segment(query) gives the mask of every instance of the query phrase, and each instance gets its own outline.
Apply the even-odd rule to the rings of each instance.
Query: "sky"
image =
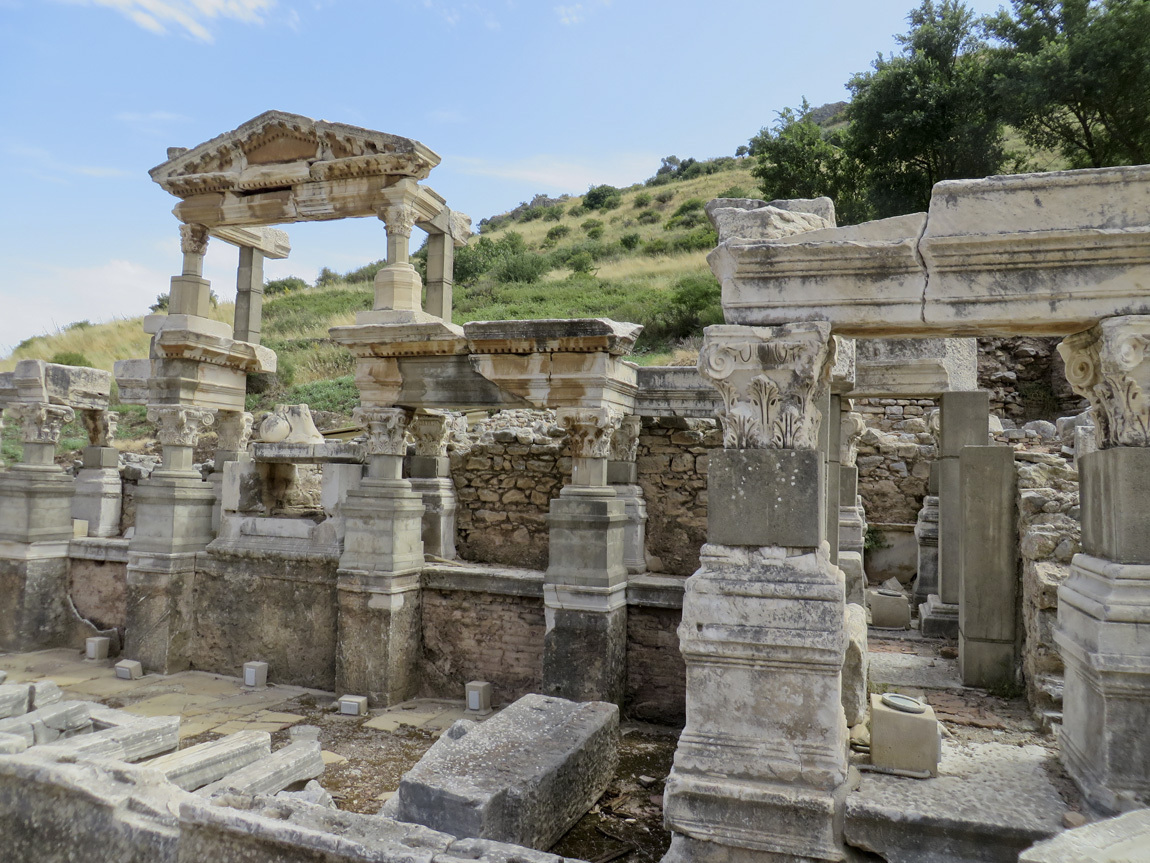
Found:
[[[165,160],[168,146],[193,147],[272,108],[417,139],[442,156],[426,183],[474,220],[505,211],[537,194],[584,193],[591,184],[629,185],[653,175],[664,156],[705,158],[732,154],[784,107],[844,100],[850,75],[867,70],[877,54],[893,52],[915,0],[584,0],[32,0],[0,0],[0,155],[9,166],[0,196],[0,356],[24,339],[82,320],[99,321],[144,314],[182,264],[172,198],[149,179],[147,171]],[[321,266],[344,272],[385,256],[385,233],[378,219],[286,225],[294,249],[287,260],[266,262],[267,278],[297,275],[313,282]],[[236,249],[217,240],[210,246],[204,272],[221,298],[234,298]],[[1000,2],[967,0],[976,13],[993,12]]]

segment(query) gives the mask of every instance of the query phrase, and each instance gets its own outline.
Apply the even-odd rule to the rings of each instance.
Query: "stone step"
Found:
[[[261,759],[210,784],[199,789],[196,793],[205,796],[229,792],[252,794],[274,794],[299,781],[314,779],[322,774],[324,767],[319,741],[304,741],[292,743],[278,750],[269,757]]]
[[[192,791],[218,780],[258,760],[267,758],[270,754],[270,734],[260,731],[241,731],[218,740],[197,745],[147,762],[147,766],[158,770],[174,784],[187,791]]]

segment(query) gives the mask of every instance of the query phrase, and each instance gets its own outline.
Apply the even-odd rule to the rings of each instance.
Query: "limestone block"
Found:
[[[71,512],[72,518],[87,521],[86,536],[101,537],[111,537],[119,534],[122,504],[122,484],[118,469],[114,465],[110,468],[95,469],[85,467],[75,477]]]
[[[618,707],[601,702],[579,703],[529,694],[480,726],[462,720],[445,733],[400,783],[395,817],[459,836],[504,841],[539,849],[547,849],[589,809],[607,787],[617,765]]]
[[[27,713],[31,708],[31,693],[32,689],[29,684],[2,684],[0,688],[0,719],[2,719]]]
[[[775,206],[765,205],[752,209],[718,206],[708,208],[706,212],[721,241],[737,238],[746,241],[760,240],[765,241],[775,240],[797,234],[833,227],[833,223],[816,214],[784,210]],[[723,199],[718,199],[715,203],[721,203]]]
[[[366,715],[368,711],[368,700],[365,696],[349,695],[344,695],[339,700],[339,712],[343,715],[348,715],[357,716]]]
[[[865,596],[867,579],[863,564],[863,556],[860,552],[839,551],[838,567],[844,572],[846,589],[846,603],[865,606]]]
[[[700,375],[695,367],[663,366],[642,366],[637,369],[636,413],[642,416],[670,416],[708,418],[717,415],[722,405],[721,399],[712,385]]]
[[[867,629],[866,610],[860,604],[847,603],[845,610],[846,651],[844,657],[842,684],[842,703],[848,726],[856,726],[866,719],[867,697]]]
[[[640,325],[601,318],[580,319],[546,319],[470,322],[462,326],[472,353],[514,353],[527,354],[545,352],[606,352],[612,355],[628,355],[642,329]]]
[[[114,375],[117,383],[121,404],[148,404],[149,398],[148,381],[151,375],[151,361],[147,359],[130,359],[114,361]]]
[[[0,733],[23,737],[29,746],[49,743],[63,737],[67,737],[90,730],[91,726],[90,713],[85,702],[62,702],[53,704],[19,715],[0,720]]]
[[[19,360],[12,374],[12,382],[19,401],[28,402],[40,402],[67,406],[77,409],[106,410],[109,403],[112,375],[108,372],[86,367],[60,365],[39,360]]]
[[[492,712],[492,687],[490,683],[485,681],[470,681],[465,686],[465,696],[467,711],[478,715],[485,715]]]
[[[708,464],[708,543],[730,546],[769,546],[814,548],[819,546],[825,535],[823,508],[826,467],[820,454],[814,451],[773,449],[726,449],[711,452]]]
[[[910,610],[907,598],[901,590],[882,588],[866,590],[867,606],[871,613],[873,627],[881,629],[908,629],[910,622]]]
[[[41,680],[32,684],[31,709],[36,710],[61,701],[64,696],[58,685],[50,680]]]
[[[1082,525],[1082,548],[1087,554],[1121,563],[1150,563],[1150,513],[1139,503],[1150,498],[1150,447],[1114,447],[1089,453],[1078,458]]]
[[[938,762],[941,757],[941,739],[938,723],[932,707],[916,702],[915,710],[922,706],[921,712],[908,712],[888,705],[881,694],[872,694],[870,698],[871,718],[871,761],[876,767],[938,776]],[[915,702],[905,695],[900,698]]]
[[[223,479],[221,491],[221,507],[224,512],[263,512],[263,484],[260,469],[254,461],[227,461],[223,467]]]
[[[23,735],[0,733],[0,754],[6,755],[17,754],[25,751],[29,748],[29,744]]]
[[[851,398],[937,398],[942,392],[977,390],[977,343],[973,338],[925,338],[921,339],[855,339],[857,345],[855,386],[851,391]]]
[[[180,717],[136,717],[133,722],[59,740],[40,747],[38,751],[67,754],[86,759],[97,757],[107,758],[134,763],[178,748]]]
[[[304,802],[331,809],[336,809],[337,807],[330,793],[325,790],[316,780],[310,780],[301,791],[281,791],[276,794],[277,799],[289,799]]]
[[[211,796],[227,793],[256,794],[275,794],[293,783],[314,779],[322,774],[324,765],[318,740],[300,740],[283,747],[270,755],[229,774],[222,779],[200,788],[196,793],[202,796]]]
[[[148,766],[162,773],[170,782],[183,789],[191,791],[218,780],[270,755],[270,734],[260,731],[241,731],[220,739],[196,745],[172,754],[153,759]]]
[[[123,679],[130,680],[142,678],[144,673],[142,664],[138,661],[125,659],[115,664],[116,677]]]
[[[108,658],[110,647],[110,638],[104,637],[94,637],[85,639],[85,658],[91,660],[103,660]]]
[[[1021,853],[1017,863],[1124,863],[1145,863],[1150,860],[1150,809],[1140,809],[1115,817],[1068,830],[1053,838],[1038,843]]]

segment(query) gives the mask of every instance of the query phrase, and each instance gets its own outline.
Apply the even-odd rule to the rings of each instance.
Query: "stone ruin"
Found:
[[[105,372],[25,362],[0,379],[0,403],[24,428],[24,457],[0,476],[0,650],[76,645],[97,633],[153,673],[193,668],[235,675],[249,658],[266,660],[273,680],[365,696],[373,707],[458,692],[465,680],[490,680],[503,703],[525,695],[620,705],[633,718],[684,724],[663,805],[673,844],[665,860],[851,860],[860,848],[892,861],[917,858],[935,827],[883,807],[915,780],[861,781],[848,758],[848,731],[887,707],[867,698],[866,627],[917,616],[923,636],[955,638],[963,683],[987,688],[1025,681],[1034,709],[1060,728],[1061,761],[1094,812],[1107,816],[1150,805],[1150,646],[1145,637],[1150,526],[1141,502],[1150,476],[1145,349],[1150,340],[1150,170],[1143,166],[938,183],[927,213],[838,228],[830,201],[713,200],[707,209],[721,240],[708,259],[721,284],[725,324],[707,328],[697,368],[641,368],[627,360],[640,327],[604,319],[451,323],[452,258],[470,223],[423,183],[440,158],[415,140],[271,111],[193,149],[173,149],[151,177],[177,198],[184,266],[172,280],[169,313],[146,317],[150,357],[116,364],[121,401],[145,404],[163,449],[161,464],[125,483],[118,466]],[[259,344],[263,258],[290,252],[279,223],[376,215],[386,226],[387,263],[376,276],[374,307],[330,333],[356,357],[357,439],[325,438],[304,406],[282,406],[257,426],[243,408],[247,374],[275,370],[275,354]],[[251,797],[218,804],[180,803],[178,859],[215,855],[246,830],[301,858],[322,847],[331,859],[400,860],[416,845],[437,855],[534,859],[526,849],[479,848],[361,819],[313,812],[309,804]],[[1068,385],[1090,405],[1089,418],[1064,422],[1077,462],[1009,447],[977,382],[975,336],[1060,335]],[[927,488],[913,536],[913,590],[868,590],[867,523],[857,455],[868,439],[866,406],[919,409],[907,433]],[[948,826],[929,860],[1009,860],[1059,826],[986,831]],[[240,247],[235,323],[210,321],[202,257],[210,237]],[[152,781],[77,755],[73,763],[34,768],[67,787]],[[91,439],[75,480],[53,464],[60,426],[81,410]],[[429,233],[426,286],[406,256],[413,227]],[[206,431],[217,431],[216,452],[206,479],[192,452]],[[97,582],[119,598],[86,615],[85,588]],[[328,833],[379,841],[331,846]],[[299,824],[289,841],[268,823]]]

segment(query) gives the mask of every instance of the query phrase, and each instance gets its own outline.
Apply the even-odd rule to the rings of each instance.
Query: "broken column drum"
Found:
[[[841,673],[845,651],[843,575],[829,560],[825,541],[824,460],[819,448],[820,413],[833,362],[829,323],[809,323],[771,327],[715,326],[707,328],[698,368],[721,392],[724,450],[711,453],[708,474],[708,543],[702,551],[700,569],[688,580],[679,635],[687,670],[687,718],[665,793],[665,819],[674,836],[666,861],[698,861],[722,856],[746,860],[844,860],[835,825],[835,810],[847,786],[847,728],[841,700]]]

